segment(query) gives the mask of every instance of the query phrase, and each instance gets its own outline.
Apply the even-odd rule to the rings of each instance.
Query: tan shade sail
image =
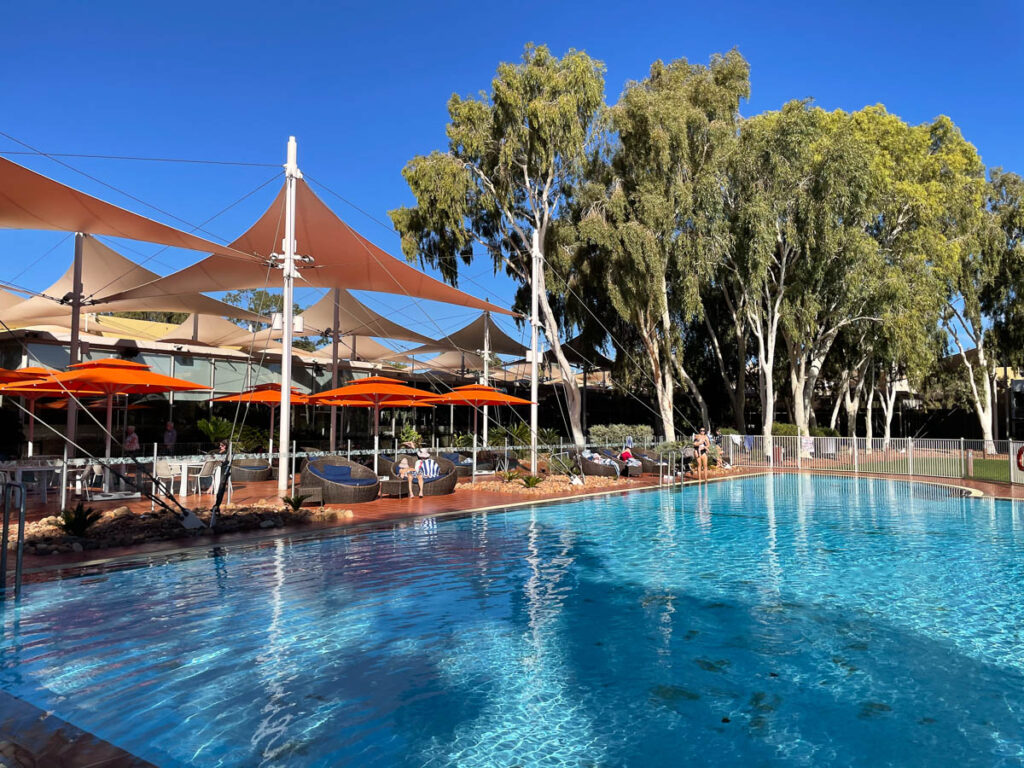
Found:
[[[338,290],[338,328],[342,334],[363,337],[376,337],[410,341],[420,343],[433,343],[432,339],[389,319],[370,309],[345,290]],[[335,291],[331,290],[322,298],[301,313],[304,330],[295,336],[318,336],[333,328],[334,316]],[[255,335],[237,327],[235,335],[222,340],[221,344],[250,343],[281,339],[281,332],[270,329],[259,331]]]
[[[391,360],[398,360],[402,359],[402,353],[386,346],[369,337],[349,336],[344,336],[339,339],[339,359],[346,360],[357,359],[370,362],[377,362]],[[329,344],[316,351],[330,359],[332,352]]]
[[[410,350],[408,354],[424,354],[452,349],[477,353],[485,349],[485,335],[487,343],[486,347],[491,353],[522,356],[527,352],[527,348],[507,335],[484,313],[468,325],[433,342],[424,344],[420,347]]]
[[[482,357],[469,352],[447,351],[431,359],[413,361],[417,370],[438,370],[459,373],[465,371],[482,371],[484,367]],[[409,354],[400,359],[409,361]]]
[[[85,237],[82,249],[82,283],[86,309],[104,312],[145,311],[195,312],[217,316],[223,315],[256,321],[260,320],[259,315],[216,300],[197,292],[172,296],[162,295],[147,298],[92,304],[97,296],[104,296],[159,279],[157,274],[138,265],[92,237]],[[51,298],[36,295],[10,307],[0,306],[3,322],[20,325],[50,321],[61,325],[71,314],[71,306],[57,301],[73,290],[73,264],[58,280],[41,293]],[[234,259],[229,259],[234,263],[241,263]]]
[[[197,344],[214,347],[225,346],[232,346],[230,339],[238,338],[240,333],[248,341],[253,334],[221,317],[192,314],[184,321],[156,340],[162,342],[176,344]]]
[[[16,229],[50,230],[86,233],[119,237],[232,256],[236,258],[245,256],[236,250],[181,231],[106,202],[30,170],[0,156],[0,227]]]
[[[336,215],[309,187],[303,179],[296,183],[296,253],[314,258],[314,264],[300,266],[300,280],[311,286],[382,292],[444,302],[507,314],[511,312],[470,295],[429,276],[387,253],[357,233]],[[110,299],[142,298],[151,296],[261,288],[280,283],[279,272],[269,271],[267,265],[214,254],[185,269],[149,284],[114,295]],[[265,259],[280,251],[284,228],[285,190],[283,186],[272,205],[254,225],[230,245],[239,251],[255,254]]]

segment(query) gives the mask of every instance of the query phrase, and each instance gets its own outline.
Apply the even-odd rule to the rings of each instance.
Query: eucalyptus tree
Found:
[[[652,383],[664,434],[668,440],[675,440],[675,390],[680,382],[699,407],[701,424],[710,424],[707,404],[684,362],[682,345],[685,325],[703,318],[701,295],[726,248],[728,234],[723,205],[724,161],[736,141],[740,101],[749,96],[749,66],[737,51],[713,56],[707,66],[680,59],[669,63],[655,62],[645,80],[628,84],[618,103],[610,111],[610,128],[615,139],[607,158],[596,157],[586,186],[575,201],[577,268],[599,276],[614,311],[635,333],[648,378]]]
[[[991,282],[983,297],[986,310],[991,319],[994,338],[1003,364],[1021,368],[1024,364],[1024,245],[1024,177],[995,167],[990,173],[986,205],[992,216],[991,249],[1002,253],[997,278]]]
[[[470,264],[477,244],[490,256],[496,273],[503,270],[523,286],[530,286],[533,258],[543,258],[545,263],[537,278],[541,324],[563,376],[573,440],[582,444],[579,390],[571,367],[561,349],[557,297],[549,295],[549,284],[557,292],[566,290],[564,266],[550,240],[580,174],[599,129],[604,102],[603,64],[574,49],[561,58],[553,56],[546,46],[527,45],[521,62],[500,64],[489,93],[467,98],[454,95],[448,100],[448,149],[413,158],[402,172],[416,200],[416,205],[390,211],[392,222],[401,235],[405,257],[435,266],[449,282],[457,282],[459,263]]]
[[[724,261],[721,284],[729,287],[731,304],[743,308],[747,328],[756,345],[763,437],[770,442],[776,399],[776,364],[780,337],[785,340],[794,419],[806,434],[808,428],[809,402],[825,359],[841,328],[861,318],[861,309],[876,275],[872,268],[875,257],[863,223],[871,188],[871,148],[850,131],[848,115],[813,108],[806,102],[793,101],[778,111],[759,115],[743,122],[737,151],[730,164],[726,198],[731,228],[730,247]]]
[[[903,305],[912,298],[928,307],[933,300],[940,304],[940,324],[955,348],[964,370],[968,395],[989,451],[994,450],[993,436],[995,362],[990,352],[991,324],[986,312],[986,300],[995,291],[1005,250],[993,234],[993,216],[986,208],[986,185],[983,166],[975,148],[967,142],[949,118],[942,116],[929,123],[911,127],[877,107],[859,114],[861,128],[879,146],[884,182],[881,208],[871,232],[888,258],[900,258],[904,275],[924,275],[912,289],[910,280],[904,280]]]

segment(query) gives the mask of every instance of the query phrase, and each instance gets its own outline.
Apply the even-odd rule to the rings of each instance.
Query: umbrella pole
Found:
[[[105,457],[108,463],[108,468],[111,455],[112,427],[113,405],[113,395],[108,393],[106,396],[106,425],[105,448]],[[104,474],[105,478],[104,483],[105,485],[104,490],[109,492],[109,467]]]
[[[34,414],[35,402],[35,398],[28,398],[27,407],[29,416],[27,453],[28,457],[32,457],[34,452],[34,426],[35,418]]]
[[[275,405],[271,404],[271,414],[269,438],[268,451],[268,458],[272,463],[274,438],[275,416]]]
[[[374,468],[375,474],[379,473],[378,467],[379,449],[379,405],[375,404],[374,407]]]
[[[473,457],[472,478],[471,482],[475,483],[477,467],[477,443],[478,411],[479,406],[474,406],[474,419],[473,442]]]

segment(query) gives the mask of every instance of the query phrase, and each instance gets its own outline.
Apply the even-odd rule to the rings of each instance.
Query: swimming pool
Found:
[[[20,607],[3,612],[0,688],[161,766],[651,766],[695,764],[864,765],[1019,765],[1024,749],[1024,515],[1009,502],[959,498],[938,487],[882,480],[779,475],[416,523],[309,541],[237,549],[209,557],[28,586]]]

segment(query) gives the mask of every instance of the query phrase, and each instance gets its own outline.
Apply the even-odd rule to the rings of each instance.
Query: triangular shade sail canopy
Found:
[[[509,382],[509,383],[529,380],[531,371],[529,363],[517,362],[505,366],[501,369],[492,369],[489,373],[490,378],[499,381]],[[541,384],[560,384],[565,382],[557,366],[542,365],[537,368]]]
[[[220,254],[230,258],[246,258],[246,254],[181,231],[106,202],[30,170],[0,156],[0,228],[78,232],[119,237]]]
[[[402,359],[402,353],[387,347],[371,338],[358,336],[344,336],[339,339],[339,359],[346,360],[357,359],[370,362],[375,362]],[[317,353],[331,359],[332,352],[331,345],[318,348]]]
[[[527,352],[527,348],[507,335],[484,313],[468,325],[431,343],[427,343],[420,347],[410,350],[409,354],[422,354],[453,349],[477,353],[487,348],[491,353],[522,356]]]
[[[418,360],[413,361],[416,369],[438,370],[451,372],[482,371],[484,367],[484,358],[469,352],[447,351],[431,359],[422,361]],[[401,359],[410,360],[408,354]]]
[[[296,184],[296,253],[313,258],[314,263],[300,270],[300,278],[310,286],[382,292],[461,305],[508,314],[512,313],[434,279],[387,253],[357,233],[344,222],[300,179]],[[112,299],[141,298],[160,295],[179,295],[199,292],[262,288],[267,285],[268,268],[266,263],[244,261],[214,253],[196,264],[148,284],[113,295]],[[272,205],[251,228],[230,245],[237,250],[267,259],[280,249],[284,230],[285,190],[284,185]]]
[[[403,340],[419,343],[433,343],[432,339],[391,320],[365,306],[347,291],[338,290],[338,329],[342,334]],[[304,330],[295,336],[315,336],[334,330],[334,313],[335,293],[333,289],[317,302],[306,309],[301,314]],[[266,340],[279,340],[282,332],[269,329],[253,333],[236,328],[235,337],[224,339],[221,344],[251,343]]]
[[[241,337],[247,341],[251,339],[253,334],[221,317],[192,314],[186,320],[157,340],[161,342],[183,344],[198,344],[208,346],[227,346],[232,345],[232,339]]]
[[[562,351],[570,365],[594,369],[609,368],[614,364],[611,360],[593,348],[593,345],[582,342],[582,338],[578,336],[561,344]],[[553,350],[549,349],[543,353],[543,359],[545,363],[557,364],[557,360]]]
[[[156,280],[159,275],[138,265],[92,237],[86,237],[83,242],[82,259],[82,285],[87,307],[97,300],[102,302],[96,308],[103,312],[150,310],[182,312],[194,312],[216,316],[224,315],[255,321],[260,319],[259,315],[208,297],[198,292],[171,296],[156,296],[143,299],[108,302],[98,298]],[[4,323],[21,325],[41,322],[66,323],[72,312],[71,304],[61,304],[57,302],[73,290],[74,267],[70,265],[66,272],[53,284],[41,293],[51,297],[35,296],[5,308],[0,301]],[[239,263],[237,259],[229,259],[233,263]]]

